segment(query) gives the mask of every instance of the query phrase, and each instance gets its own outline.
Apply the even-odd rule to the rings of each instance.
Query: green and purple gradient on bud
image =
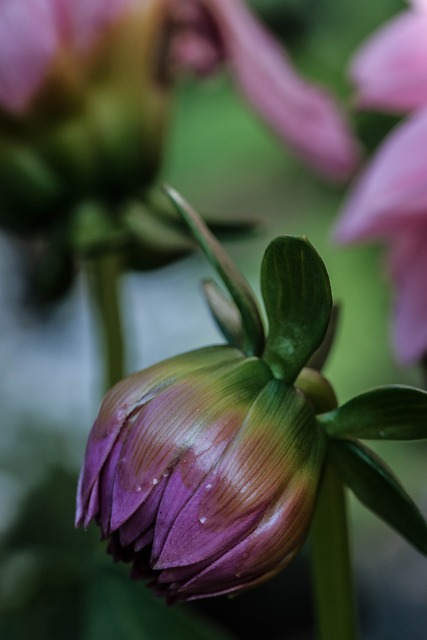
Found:
[[[273,377],[270,367],[260,358],[246,356],[238,349],[228,346],[215,346],[178,356],[129,377],[115,386],[104,399],[89,439],[78,492],[77,524],[87,526],[93,518],[99,525],[103,537],[109,539],[109,550],[116,559],[133,563],[132,577],[149,580],[156,593],[171,600],[188,600],[244,590],[273,576],[292,560],[305,540],[311,519],[324,458],[327,438],[317,425],[313,407],[299,390]]]

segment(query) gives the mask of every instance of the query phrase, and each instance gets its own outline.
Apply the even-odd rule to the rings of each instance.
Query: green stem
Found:
[[[356,630],[351,563],[349,546],[346,501],[343,484],[332,467],[328,464],[326,468],[319,494],[312,529],[312,537],[311,541],[313,582],[318,633],[318,640],[356,640],[357,635]]]
[[[124,350],[120,298],[120,279],[122,258],[120,253],[115,250],[98,254],[91,259],[89,265],[90,279],[92,296],[95,302],[104,345],[104,362],[105,374],[104,385],[107,390],[124,376]]]

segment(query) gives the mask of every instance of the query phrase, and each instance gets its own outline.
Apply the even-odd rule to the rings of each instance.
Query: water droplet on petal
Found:
[[[205,488],[206,490],[210,490],[212,488],[212,484],[211,483],[207,483],[209,484],[206,484]]]
[[[152,483],[153,485],[157,485],[159,481],[159,479],[157,478],[153,478]]]
[[[142,491],[142,487],[141,485],[137,485],[135,489],[136,492],[140,492]]]
[[[199,521],[202,525],[206,523],[207,519],[207,517],[205,516],[200,516],[198,519]]]

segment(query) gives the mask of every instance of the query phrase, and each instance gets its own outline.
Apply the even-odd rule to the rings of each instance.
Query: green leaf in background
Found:
[[[188,605],[167,606],[162,599],[154,597],[145,585],[131,581],[127,575],[113,567],[99,567],[90,592],[88,613],[83,640],[232,640],[232,636],[215,623],[192,613]]]
[[[261,269],[261,288],[269,323],[269,332],[263,357],[271,367],[275,375],[289,383],[293,382],[310,357],[322,343],[330,318],[332,303],[332,298],[329,280],[325,265],[318,254],[306,239],[288,236],[281,236],[272,241],[265,252]]]
[[[410,440],[427,438],[427,392],[411,387],[400,385],[393,385],[374,389],[356,397],[332,412],[320,416],[319,420],[329,436],[334,438],[349,437],[365,439],[400,440]]]
[[[359,442],[351,440],[330,440],[329,449],[330,460],[346,485],[350,488],[362,503],[393,528],[422,553],[427,555],[427,523],[415,504],[392,472],[387,466],[375,453]]]
[[[264,345],[264,333],[262,321],[256,300],[246,280],[238,270],[220,244],[206,226],[201,218],[175,190],[169,187],[165,187],[165,192],[173,203],[180,214],[187,224],[208,259],[225,284],[241,315],[242,323],[242,343],[240,347],[248,356],[261,355]]]

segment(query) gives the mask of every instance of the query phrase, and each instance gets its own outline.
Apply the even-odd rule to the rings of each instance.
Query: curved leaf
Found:
[[[329,321],[332,304],[332,297],[328,275],[324,263],[306,238],[283,236],[272,241],[265,252],[261,269],[261,288],[269,323],[269,332],[263,357],[270,365],[275,375],[289,383],[293,382],[300,371],[323,341]]]
[[[330,440],[329,449],[330,460],[345,483],[350,488],[363,504],[398,532],[411,544],[427,556],[427,523],[415,504],[388,466],[372,451],[357,441],[349,440]]]
[[[411,387],[400,385],[396,385],[373,389],[356,397],[332,412],[320,416],[319,420],[329,436],[334,438],[351,437],[364,439],[409,440],[427,438],[427,392]]]
[[[205,280],[203,283],[203,288],[206,300],[212,315],[217,325],[229,344],[236,347],[241,348],[243,341],[242,322],[240,313],[233,301],[225,295],[219,288],[213,280]]]
[[[199,245],[214,268],[223,281],[235,303],[241,315],[242,321],[242,331],[243,335],[241,348],[249,356],[261,354],[264,346],[264,333],[262,321],[255,298],[247,282],[238,270],[222,247],[206,226],[194,209],[173,189],[165,186],[164,190],[190,229]]]

